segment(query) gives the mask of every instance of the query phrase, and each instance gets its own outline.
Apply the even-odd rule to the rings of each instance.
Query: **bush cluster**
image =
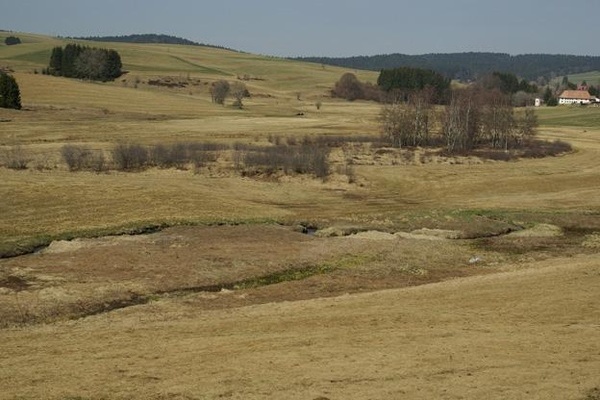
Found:
[[[315,144],[310,145],[280,145],[261,147],[255,147],[251,149],[243,150],[236,150],[236,152],[243,152],[233,157],[242,161],[238,167],[242,169],[244,174],[251,175],[264,173],[268,175],[280,172],[287,174],[312,174],[319,178],[326,178],[329,174],[329,148]]]
[[[78,145],[72,145],[68,144],[61,148],[61,154],[70,171],[91,170],[96,172],[100,172],[106,169],[106,160],[104,154],[101,150],[92,150],[86,146]]]

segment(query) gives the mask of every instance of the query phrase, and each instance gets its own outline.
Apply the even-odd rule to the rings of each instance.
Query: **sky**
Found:
[[[289,57],[300,56],[322,56],[339,57],[396,53],[415,54],[482,51],[516,54],[540,53],[589,55],[600,56],[600,0],[381,0],[212,0],[208,1],[178,0],[0,0],[0,29],[58,36],[98,36],[155,33],[168,34],[200,42],[258,54]]]

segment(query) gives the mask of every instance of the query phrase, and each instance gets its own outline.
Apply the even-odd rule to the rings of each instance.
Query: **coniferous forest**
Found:
[[[591,71],[600,70],[600,57],[593,56],[560,55],[540,54],[512,55],[501,53],[491,53],[472,52],[466,53],[431,54],[417,55],[394,54],[340,58],[320,57],[308,57],[296,58],[299,60],[356,69],[361,69],[379,71],[383,69],[392,69],[402,67],[408,67],[429,69],[440,73],[449,78],[467,81],[476,79],[481,76],[497,71],[508,72],[529,80],[535,80],[539,78],[549,79],[554,77]]]
[[[76,44],[69,44],[64,47],[55,47],[52,51],[48,67],[44,72],[50,75],[93,80],[106,81],[114,80],[122,75],[122,64],[120,56],[115,50],[103,49],[89,47]]]

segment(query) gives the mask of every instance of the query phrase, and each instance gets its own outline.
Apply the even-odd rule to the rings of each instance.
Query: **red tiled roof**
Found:
[[[558,97],[568,99],[586,100],[590,100],[591,98],[590,94],[586,91],[580,90],[566,90]]]

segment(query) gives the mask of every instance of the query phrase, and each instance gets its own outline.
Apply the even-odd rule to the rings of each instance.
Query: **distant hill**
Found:
[[[512,73],[529,80],[534,80],[541,77],[550,78],[559,76],[600,70],[600,57],[592,56],[559,55],[541,54],[512,55],[501,53],[469,52],[465,53],[430,54],[418,55],[393,54],[369,56],[359,56],[343,58],[317,57],[308,57],[294,58],[299,60],[356,69],[371,70],[375,71],[406,66],[411,67],[432,69],[452,79],[469,80],[474,79],[480,75],[495,71]]]
[[[169,35],[161,34],[131,34],[133,35],[113,36],[76,37],[72,39],[75,39],[102,42],[116,42],[129,43],[152,44],[161,44],[184,45],[209,47],[230,50],[234,50],[221,46],[213,45],[195,42],[187,39]]]

